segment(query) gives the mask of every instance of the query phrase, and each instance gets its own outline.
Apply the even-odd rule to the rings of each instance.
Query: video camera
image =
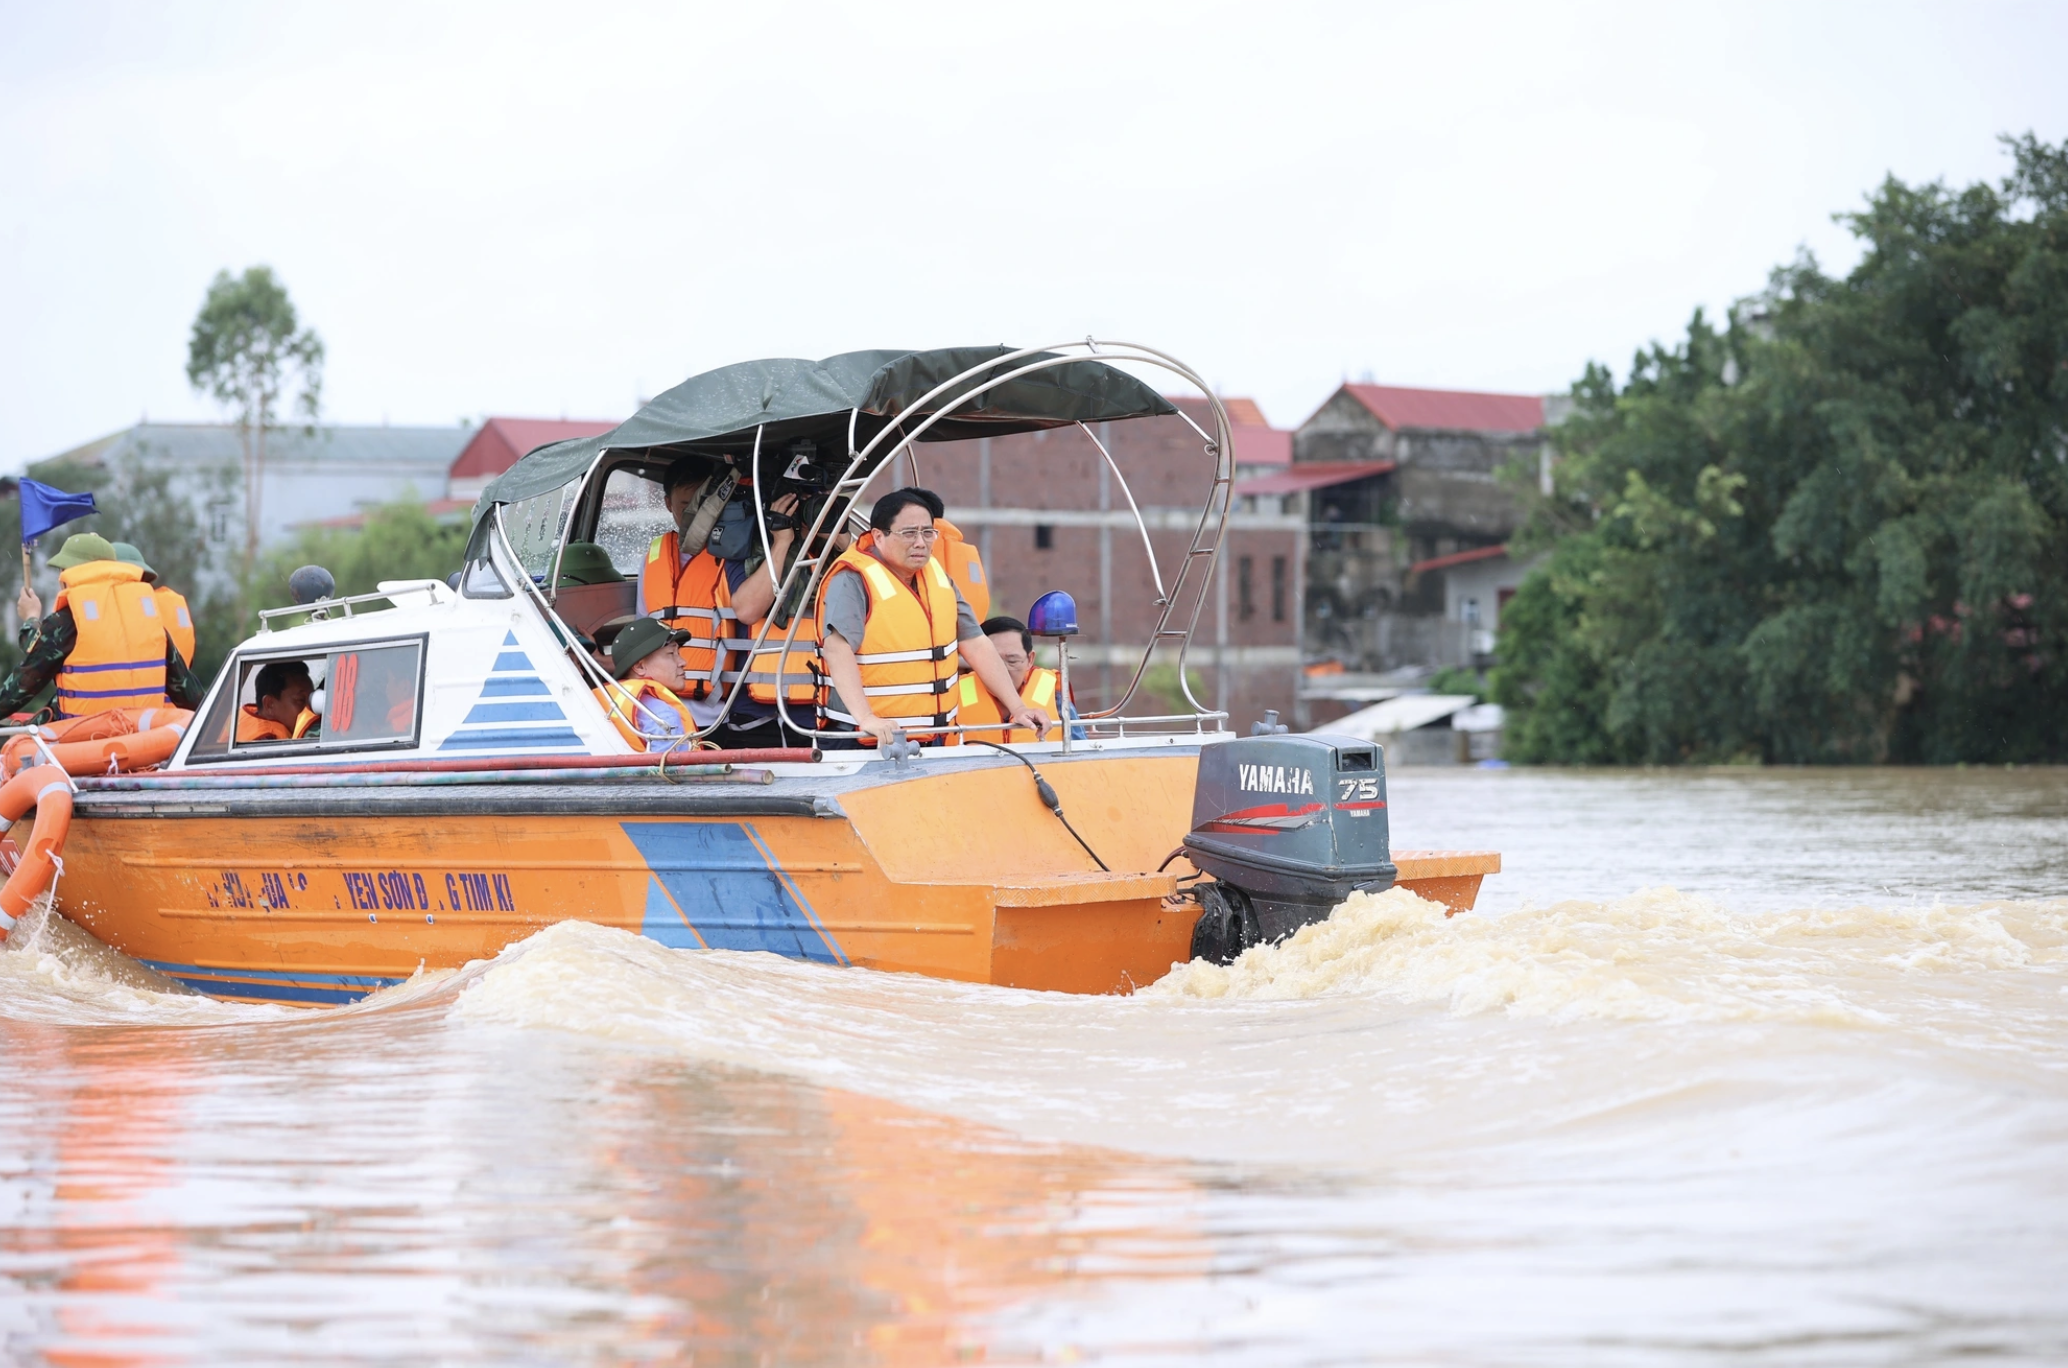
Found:
[[[802,437],[787,444],[780,453],[782,473],[758,488],[743,481],[733,486],[710,528],[708,547],[719,560],[745,558],[757,552],[759,545],[754,500],[762,504],[760,515],[771,535],[782,530],[808,530],[840,476],[838,468],[818,461],[816,443]],[[773,508],[777,501],[794,494],[798,507],[786,515]],[[750,474],[741,458],[727,457],[728,462],[741,477]]]

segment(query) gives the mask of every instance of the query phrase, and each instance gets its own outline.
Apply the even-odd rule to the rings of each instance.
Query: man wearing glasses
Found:
[[[870,746],[889,739],[894,729],[954,726],[959,693],[958,659],[965,659],[993,697],[1015,701],[1010,722],[1041,736],[1052,722],[1041,709],[1021,701],[1008,671],[959,590],[932,553],[945,505],[932,491],[906,487],[882,496],[870,512],[870,531],[839,557],[821,587],[818,616],[821,656],[831,686],[824,696],[824,714],[833,728],[853,728],[857,745]],[[920,732],[931,743],[953,739]]]

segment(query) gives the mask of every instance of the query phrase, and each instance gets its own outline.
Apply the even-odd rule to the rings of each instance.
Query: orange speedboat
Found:
[[[635,752],[595,693],[603,675],[581,641],[634,611],[632,580],[570,585],[560,571],[569,546],[599,547],[633,577],[655,533],[672,526],[659,484],[671,459],[694,452],[731,464],[745,487],[802,494],[808,525],[776,601],[810,602],[856,506],[908,443],[1174,414],[1174,408],[1113,361],[1165,369],[1210,394],[1192,371],[1146,347],[1083,343],[1050,348],[881,352],[728,366],[669,390],[611,433],[533,451],[483,494],[463,569],[453,582],[385,582],[377,594],[270,610],[230,659],[169,761],[145,772],[77,777],[56,900],[66,917],[151,967],[212,995],[314,1004],[344,1003],[424,969],[462,966],[563,919],[593,920],[678,946],[737,949],[1010,986],[1089,993],[1130,991],[1197,953],[1223,959],[1321,916],[1351,889],[1402,884],[1458,910],[1469,907],[1497,855],[1389,851],[1382,753],[1366,741],[1274,734],[1235,738],[1209,707],[1155,716],[1131,706],[1156,648],[1182,659],[1204,601],[1232,490],[1232,438],[1218,401],[1201,436],[1204,504],[1189,550],[1164,584],[1160,627],[1121,701],[1026,744],[984,744],[957,726],[914,728],[950,744],[839,751],[811,706],[788,708],[799,747]],[[234,723],[264,665],[292,660],[310,669],[324,725],[303,739],[239,741]],[[750,658],[790,666],[803,618],[774,614],[720,664],[728,708],[738,707]],[[1074,606],[1049,595],[1029,624],[1053,642],[1067,684]],[[801,440],[843,460],[793,457]]]

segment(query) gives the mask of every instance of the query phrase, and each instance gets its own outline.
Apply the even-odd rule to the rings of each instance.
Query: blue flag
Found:
[[[93,493],[72,494],[24,477],[19,483],[21,510],[21,535],[25,546],[62,524],[97,512]]]

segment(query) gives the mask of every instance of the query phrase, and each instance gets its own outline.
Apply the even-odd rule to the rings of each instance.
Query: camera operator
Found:
[[[811,462],[816,449],[806,440],[789,447],[790,462],[762,513],[767,525],[769,558],[762,557],[757,528],[749,524],[744,530],[755,538],[747,556],[727,562],[725,580],[717,598],[722,610],[729,612],[734,640],[749,644],[773,612],[761,649],[735,646],[727,670],[746,672],[746,687],[713,737],[725,749],[813,745],[812,739],[783,724],[778,695],[785,701],[790,722],[802,728],[814,727],[821,667],[816,648],[817,624],[808,607],[790,602],[777,612],[776,595],[781,577],[789,569],[800,531],[807,530],[832,475]],[[742,505],[745,518],[752,519],[752,505]],[[836,538],[836,550],[846,539]]]

